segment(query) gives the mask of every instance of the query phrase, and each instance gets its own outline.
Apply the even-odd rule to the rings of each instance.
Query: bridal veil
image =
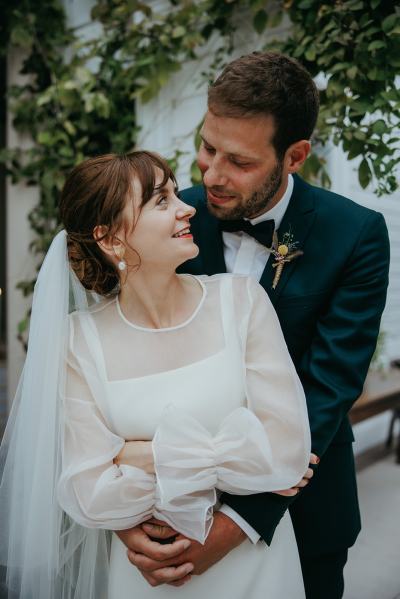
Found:
[[[109,532],[85,528],[72,521],[59,506],[56,490],[61,471],[63,431],[61,409],[65,383],[65,370],[68,335],[68,314],[75,309],[84,310],[97,299],[95,295],[86,293],[68,266],[66,231],[61,231],[54,239],[39,272],[34,292],[30,328],[28,352],[0,450],[0,564],[7,566],[7,584],[11,596],[23,599],[72,599],[76,598],[101,599],[106,594],[108,573]]]

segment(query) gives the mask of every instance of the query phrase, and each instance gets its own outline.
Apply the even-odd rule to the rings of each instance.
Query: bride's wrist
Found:
[[[152,442],[148,441],[127,441],[113,461],[118,467],[122,464],[130,465],[138,468],[150,474],[154,474],[154,461],[152,449]]]

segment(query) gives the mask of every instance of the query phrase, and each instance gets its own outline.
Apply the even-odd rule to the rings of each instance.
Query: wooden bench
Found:
[[[386,443],[389,448],[392,445],[394,425],[397,419],[400,419],[400,368],[392,368],[386,373],[370,372],[367,377],[363,392],[352,408],[349,415],[352,425],[388,410],[393,410],[388,436]],[[400,464],[400,431],[396,443],[396,462]]]

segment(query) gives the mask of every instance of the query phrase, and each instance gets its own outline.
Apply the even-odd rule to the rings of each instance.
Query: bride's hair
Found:
[[[142,194],[139,210],[148,202],[154,193],[156,177],[156,167],[163,172],[163,180],[158,187],[163,187],[170,178],[175,182],[174,175],[165,159],[154,153],[146,151],[135,151],[124,155],[110,154],[89,158],[74,168],[68,177],[61,193],[60,206],[60,217],[67,233],[68,256],[73,270],[84,287],[101,295],[108,295],[116,289],[119,282],[118,270],[99,248],[98,243],[101,239],[95,239],[93,233],[95,226],[106,226],[105,236],[114,236],[120,228],[128,225],[124,222],[123,211],[127,201],[133,195],[132,182],[135,177],[141,183]]]

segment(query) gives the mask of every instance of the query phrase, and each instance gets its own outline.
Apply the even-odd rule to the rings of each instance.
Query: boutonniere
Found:
[[[280,279],[285,264],[290,262],[305,253],[297,248],[299,242],[293,241],[293,236],[291,232],[284,233],[281,241],[279,241],[276,230],[273,235],[273,240],[271,248],[269,248],[270,253],[274,256],[275,260],[272,266],[276,269],[272,285],[272,289],[276,289]]]

